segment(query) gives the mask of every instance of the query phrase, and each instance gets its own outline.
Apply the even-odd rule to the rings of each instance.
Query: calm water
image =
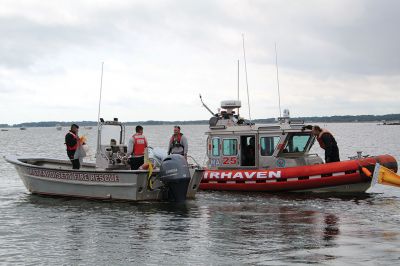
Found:
[[[318,196],[286,194],[199,192],[196,199],[180,205],[165,203],[120,203],[82,200],[76,199],[43,197],[28,194],[13,167],[0,159],[0,175],[2,179],[0,187],[0,264],[49,265],[128,265],[221,265],[244,264],[283,265],[313,263],[329,265],[357,264],[362,265],[384,265],[397,264],[400,258],[400,189],[380,186],[373,188],[368,194],[351,197],[339,197],[332,195]],[[379,126],[372,124],[328,124],[328,128],[335,133],[343,160],[360,150],[372,155],[389,153],[400,160],[400,126]],[[8,154],[40,156],[58,158],[66,158],[63,138],[66,130],[58,131],[54,128],[29,128],[25,131],[14,129],[0,133],[0,156]],[[205,162],[205,126],[187,126],[182,128],[189,140],[191,153],[200,164]],[[172,126],[145,126],[145,132],[151,145],[157,147],[166,147]],[[95,147],[95,129],[87,130],[81,128],[81,135],[87,135],[91,147]],[[322,155],[322,151],[316,146],[313,151]]]

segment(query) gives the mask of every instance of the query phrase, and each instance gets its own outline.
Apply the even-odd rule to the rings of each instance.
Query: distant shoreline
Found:
[[[382,121],[390,122],[393,121],[400,121],[400,114],[389,114],[385,115],[356,115],[334,116],[310,117],[296,117],[292,119],[300,119],[308,123],[347,123],[351,122],[353,123],[357,122],[361,123],[366,122],[371,122],[382,123]],[[58,125],[65,127],[69,127],[72,123],[76,123],[81,126],[96,126],[98,121],[44,121],[42,122],[27,122],[16,124],[11,125],[7,124],[0,124],[0,128],[9,128],[32,127],[55,127]],[[197,125],[208,124],[208,120],[201,120],[179,121],[165,121],[150,120],[146,121],[124,122],[125,125],[171,125]],[[266,119],[255,119],[251,121],[258,124],[263,123],[272,123],[277,120],[274,118],[268,118]]]

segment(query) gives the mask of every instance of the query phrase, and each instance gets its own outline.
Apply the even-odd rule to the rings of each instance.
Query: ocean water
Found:
[[[400,188],[378,185],[364,194],[351,196],[248,193],[237,193],[199,191],[195,199],[182,204],[147,202],[134,203],[93,201],[69,198],[46,197],[29,194],[12,166],[3,160],[3,156],[11,154],[23,156],[66,158],[64,142],[64,136],[67,130],[58,131],[54,128],[29,128],[25,131],[11,129],[0,133],[0,265],[226,265],[288,265],[297,264],[340,265],[386,265],[397,264],[400,259]],[[400,126],[379,126],[374,123],[323,124],[336,136],[342,161],[360,151],[369,155],[390,154],[400,161]],[[182,131],[189,139],[190,153],[199,164],[205,164],[205,125],[182,126]],[[173,126],[145,126],[145,133],[151,146],[166,148]],[[94,151],[96,140],[96,129],[89,130],[81,127],[80,135],[87,135],[89,145]],[[315,145],[313,152],[323,155],[323,151]],[[134,127],[128,127],[127,135],[131,135]]]

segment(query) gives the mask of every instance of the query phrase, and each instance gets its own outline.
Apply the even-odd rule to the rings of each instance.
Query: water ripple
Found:
[[[65,158],[64,133],[51,128],[30,128],[26,131],[12,130],[1,132],[0,168],[2,180],[0,188],[0,264],[47,265],[74,265],[78,264],[101,265],[275,265],[303,264],[334,265],[361,264],[395,264],[399,261],[400,241],[399,221],[400,194],[398,189],[379,186],[372,189],[370,193],[343,197],[332,195],[316,195],[208,192],[199,192],[196,200],[180,204],[145,202],[136,203],[122,202],[91,201],[78,199],[35,196],[28,193],[11,165],[4,162],[2,155],[13,154]],[[381,127],[371,124],[331,124],[327,126],[336,134],[341,150],[341,157],[351,156],[359,149],[370,154],[389,153],[400,159],[400,144],[397,140],[400,132],[400,127]],[[183,131],[189,138],[191,152],[197,161],[203,162],[205,149],[205,126],[183,126]],[[167,126],[145,126],[145,132],[152,146],[166,146],[173,127]],[[93,148],[96,140],[95,130],[84,132],[89,140],[89,145]],[[38,148],[32,149],[31,143],[36,143]],[[134,130],[129,126],[127,136]],[[317,146],[313,151],[322,154]]]

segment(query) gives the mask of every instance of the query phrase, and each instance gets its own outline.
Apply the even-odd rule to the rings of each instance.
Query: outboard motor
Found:
[[[189,183],[191,179],[189,168],[185,158],[181,155],[173,154],[166,157],[163,161],[160,168],[160,179],[164,184],[167,188],[168,198],[169,201],[183,202],[182,201],[186,200],[186,197]]]

